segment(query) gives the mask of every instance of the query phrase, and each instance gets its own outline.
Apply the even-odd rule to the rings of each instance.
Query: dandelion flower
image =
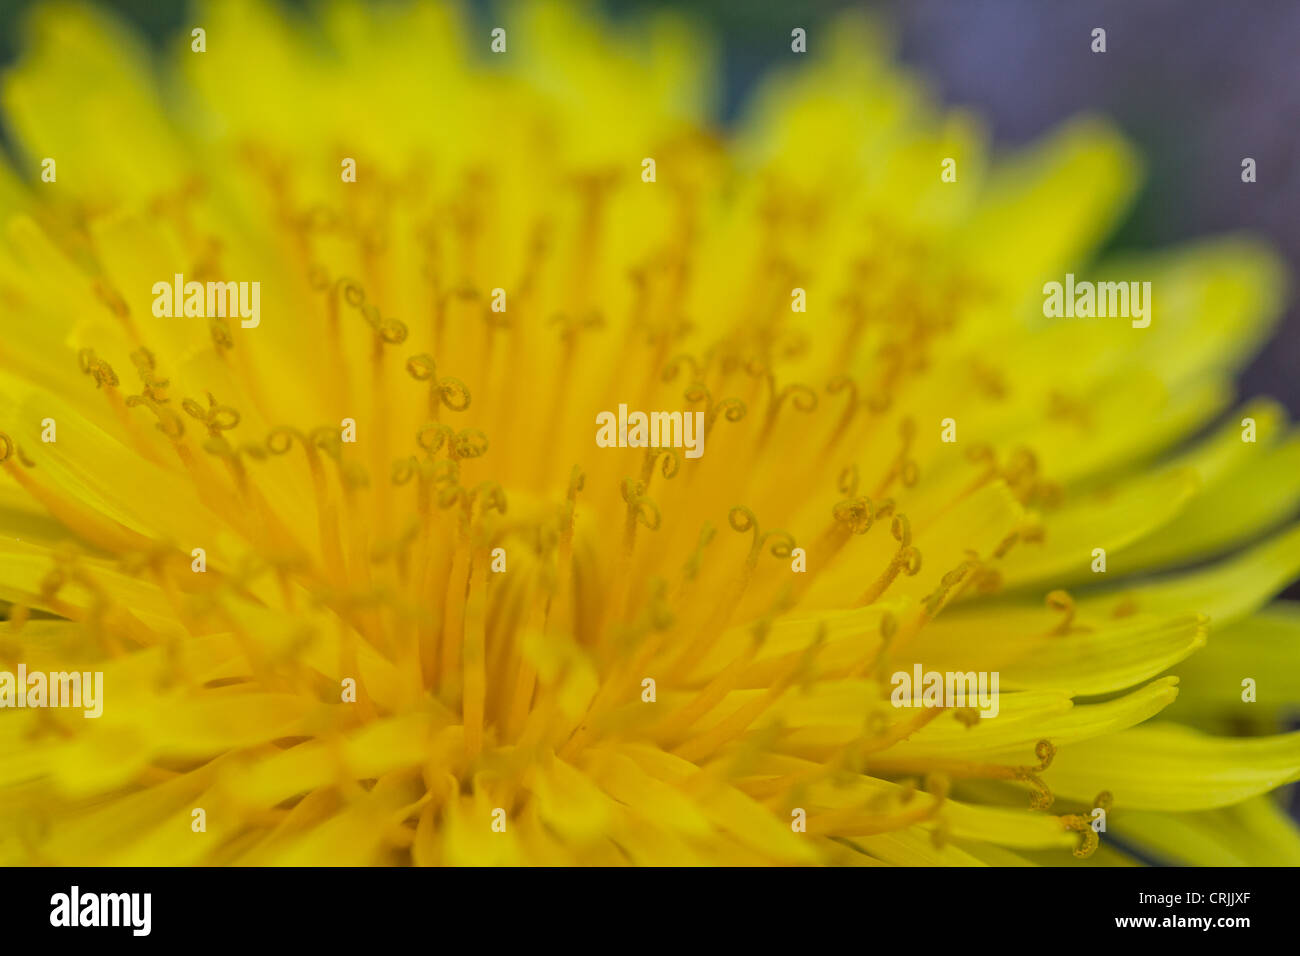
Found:
[[[1300,444],[1273,402],[1234,406],[1233,375],[1270,332],[1285,280],[1270,251],[1237,237],[1117,261],[1093,258],[1139,181],[1138,158],[1103,120],[1076,120],[1024,154],[996,162],[975,119],[941,110],[895,66],[877,28],[850,19],[819,33],[811,54],[781,56],[732,129],[715,121],[709,40],[677,19],[656,17],[619,32],[573,6],[522,4],[503,17],[505,52],[450,6],[329,4],[308,23],[262,3],[227,0],[197,10],[206,46],[178,37],[156,66],[123,28],[89,7],[38,7],[2,93],[15,162],[0,168],[0,600],[0,655],[7,670],[103,672],[102,716],[61,708],[14,708],[0,720],[0,860],[60,864],[950,864],[1298,861],[1300,839],[1268,793],[1300,776],[1300,735],[1281,731],[1300,697],[1294,664],[1300,612],[1270,601],[1300,570]],[[1152,282],[1153,320],[1043,318],[1043,283],[1071,274]],[[593,441],[597,415],[620,408],[703,413],[702,456],[672,446],[605,448]],[[916,669],[1000,674],[995,719],[969,706],[893,707],[892,675]],[[155,283],[260,283],[260,317],[155,314]]]

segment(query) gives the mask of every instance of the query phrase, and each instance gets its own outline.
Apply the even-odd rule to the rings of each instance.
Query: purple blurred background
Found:
[[[1191,237],[1243,229],[1270,238],[1300,276],[1300,73],[1294,61],[1300,48],[1300,0],[765,0],[594,0],[617,20],[662,7],[678,8],[712,27],[722,45],[724,118],[732,116],[757,77],[774,62],[788,58],[790,28],[801,25],[809,31],[811,52],[838,10],[864,7],[898,27],[901,60],[927,79],[942,102],[968,107],[985,116],[998,147],[1010,148],[1031,141],[1075,113],[1098,110],[1114,118],[1144,153],[1149,175],[1133,211],[1111,243],[1113,247],[1160,247]],[[1283,328],[1244,375],[1242,394],[1271,393],[1300,418],[1300,311],[1293,300]],[[103,1],[155,42],[186,28],[188,4],[140,0]],[[11,59],[21,39],[16,27],[35,0],[0,0],[0,66]],[[467,6],[484,22],[495,21],[493,0],[468,0]],[[1242,184],[1240,162],[1247,155],[1258,161],[1257,183]],[[1108,53],[1090,52],[1091,29],[1106,28]],[[284,0],[291,7],[311,6],[304,0]]]
[[[776,58],[788,55],[789,29],[804,25],[815,45],[815,28],[846,7],[863,7],[893,23],[899,31],[901,60],[928,81],[941,102],[972,108],[990,124],[996,147],[1013,148],[1036,139],[1073,114],[1095,111],[1111,115],[1143,152],[1148,175],[1132,213],[1112,240],[1112,247],[1162,247],[1187,238],[1243,230],[1269,238],[1300,276],[1300,4],[1300,0],[962,0],[812,0],[803,3],[774,0],[686,0],[674,4],[712,21],[723,43],[726,73],[725,111],[732,114],[757,75]],[[1300,312],[1294,295],[1279,334],[1245,372],[1242,394],[1268,393],[1283,402],[1300,419]],[[607,0],[605,6],[621,15],[665,4],[652,0]],[[1248,155],[1257,161],[1257,183],[1241,183],[1241,160]],[[1107,53],[1091,53],[1091,30],[1099,26],[1107,30]]]
[[[1230,3],[1219,0],[1092,0],[1066,3],[1037,0],[897,0],[883,5],[902,27],[904,59],[931,77],[944,101],[978,108],[990,121],[997,143],[1012,146],[1037,137],[1069,114],[1098,109],[1115,118],[1146,155],[1147,179],[1132,214],[1113,241],[1116,246],[1159,246],[1190,237],[1244,229],[1270,238],[1300,276],[1300,67],[1300,1],[1270,0]],[[1244,375],[1243,393],[1272,393],[1300,418],[1300,312],[1293,297],[1282,329]],[[1107,29],[1107,54],[1093,55],[1088,44],[1092,27]],[[1257,161],[1257,183],[1241,183],[1241,160],[1248,155]]]

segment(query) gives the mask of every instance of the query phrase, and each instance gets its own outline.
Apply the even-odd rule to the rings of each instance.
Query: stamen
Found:
[[[125,300],[117,290],[111,286],[105,277],[101,276],[95,279],[92,286],[95,296],[107,307],[114,316],[125,321],[126,325],[130,328],[129,318],[130,312]]]
[[[983,464],[987,466],[989,478],[997,472],[997,465],[996,450],[988,443],[976,443],[967,448],[965,456],[969,461],[975,464]]]
[[[680,353],[672,358],[665,366],[661,374],[661,380],[666,383],[674,381],[677,377],[682,366],[689,365],[691,372],[691,380],[692,384],[702,383],[704,369],[695,357],[686,353]]]
[[[728,522],[734,530],[743,534],[753,530],[753,542],[739,575],[722,598],[714,602],[707,618],[696,632],[695,637],[685,642],[666,672],[671,680],[679,680],[690,667],[701,659],[720,637],[749,585],[763,548],[769,539],[775,539],[770,549],[773,556],[780,558],[788,557],[795,546],[795,539],[785,531],[761,532],[755,514],[745,506],[736,506],[729,511]],[[700,548],[708,542],[702,531]],[[706,525],[709,540],[712,536],[712,528]]]
[[[775,530],[764,533],[760,529],[756,516],[752,510],[744,506],[735,506],[729,510],[728,521],[733,530],[743,534],[753,530],[753,541],[745,563],[746,573],[751,572],[756,566],[763,548],[769,539],[775,539],[769,552],[778,559],[789,557],[796,543],[794,537],[785,531]]]
[[[487,572],[486,549],[477,549],[472,562],[469,583],[465,598],[463,648],[462,713],[467,757],[472,761],[477,761],[483,749],[487,686],[486,663]],[[504,492],[495,483],[490,487],[479,486],[493,503],[499,500],[501,512],[505,510]]]
[[[1021,540],[1021,531],[1014,531],[1010,533],[997,545],[992,554],[993,560],[999,560],[1005,556],[1015,544]],[[1000,573],[990,567],[989,571],[1000,580]]]
[[[832,514],[835,522],[853,535],[865,534],[874,524],[877,517],[872,501],[868,498],[861,496],[837,502],[833,507]]]
[[[1036,744],[1035,753],[1039,760],[1038,766],[1030,768],[1015,768],[1014,779],[1029,783],[1034,791],[1031,795],[1031,809],[1048,810],[1054,801],[1054,795],[1038,775],[1046,771],[1050,766],[1056,754],[1056,749],[1049,740],[1043,739]]]
[[[656,448],[647,448],[643,461],[643,466],[640,480],[647,490],[653,475],[656,460],[662,460],[661,471],[665,479],[670,479],[676,475],[679,469],[681,460],[676,450],[672,448],[654,447]]]
[[[872,758],[873,769],[877,772],[898,773],[919,772],[942,772],[954,779],[978,779],[1009,780],[1028,784],[1031,788],[1030,809],[1046,810],[1054,803],[1054,794],[1039,776],[1049,768],[1056,752],[1055,747],[1045,738],[1036,744],[1035,753],[1039,760],[1038,766],[1009,766],[931,757],[923,758],[894,758],[885,753]],[[933,718],[946,708],[930,708],[920,716]]]
[[[953,600],[978,578],[979,572],[983,565],[976,553],[972,551],[967,551],[968,558],[953,569],[944,574],[934,592],[923,599],[926,614],[930,618],[936,617],[940,610]]]
[[[746,416],[747,408],[744,402],[735,398],[725,399],[715,404],[708,388],[701,383],[693,383],[684,394],[688,402],[705,402],[704,436],[707,441],[711,433],[715,422],[721,413],[728,422],[739,422]]]
[[[485,454],[488,448],[488,440],[485,434],[477,429],[465,429],[456,433],[450,426],[434,422],[427,423],[418,430],[416,437],[417,443],[431,459],[443,445],[447,446],[448,459],[454,461],[476,458]]]
[[[1057,589],[1050,592],[1046,597],[1046,603],[1049,609],[1061,613],[1062,619],[1054,628],[1049,631],[1049,635],[1064,635],[1073,631],[1072,624],[1076,614],[1076,607],[1073,597],[1066,591]]]
[[[327,288],[329,295],[328,299],[330,320],[334,324],[338,323],[341,303],[345,301],[354,308],[360,309],[365,301],[365,293],[363,287],[355,280],[343,275],[330,284],[327,273],[320,268],[309,277],[318,290]],[[323,281],[324,285],[316,284]]]
[[[1059,420],[1073,423],[1083,431],[1088,432],[1093,431],[1093,422],[1092,411],[1088,404],[1084,401],[1066,396],[1063,392],[1054,390],[1049,395],[1049,407],[1047,413],[1048,417]]]
[[[186,413],[204,423],[213,439],[220,437],[221,432],[237,427],[241,419],[240,413],[233,408],[218,404],[212,393],[208,391],[207,395],[209,406],[206,410],[197,401],[187,398],[182,401],[182,408]],[[153,397],[148,395],[148,381],[146,387],[146,397]]]
[[[897,383],[902,374],[906,357],[903,347],[895,342],[885,342],[878,351],[876,355],[887,363],[885,368],[876,376],[879,382],[879,387],[868,399],[868,409],[878,415],[887,412],[893,403]]]
[[[837,480],[837,487],[840,493],[850,498],[855,497],[859,482],[859,472],[856,464],[850,464],[841,470]]]
[[[932,845],[937,849],[942,849],[948,844],[951,835],[950,828],[947,818],[938,816],[939,811],[948,798],[951,790],[951,781],[947,776],[941,773],[931,773],[926,775],[925,788],[935,800],[934,814],[936,823],[930,833]]]
[[[82,372],[93,377],[98,388],[105,386],[116,387],[119,383],[118,377],[109,363],[96,357],[94,350],[89,348],[84,348],[79,351],[78,356],[79,365]]]
[[[429,415],[433,422],[439,422],[439,409],[444,406],[450,410],[458,412],[463,411],[469,407],[471,399],[469,388],[458,378],[438,378],[434,359],[425,352],[407,359],[406,370],[416,381],[426,381],[430,382],[428,401]]]
[[[981,392],[995,402],[1005,399],[1007,392],[1006,380],[1002,371],[995,366],[984,362],[978,358],[971,358],[970,365],[972,376]]]
[[[421,462],[413,456],[407,456],[406,458],[398,459],[393,462],[390,472],[390,480],[393,485],[400,486],[407,484],[420,472]]]
[[[841,471],[837,483],[840,492],[850,496],[832,505],[832,522],[819,536],[813,548],[822,558],[811,573],[801,575],[796,590],[801,594],[809,588],[817,578],[821,569],[829,567],[836,556],[852,536],[866,533],[873,525],[877,517],[876,509],[870,499],[856,495],[858,480],[857,465],[849,465]]]
[[[225,357],[225,353],[234,348],[234,340],[229,323],[222,317],[212,317],[209,321],[209,331],[215,348],[220,356]]]
[[[1118,619],[1130,616],[1137,613],[1139,609],[1138,603],[1135,597],[1131,595],[1125,597],[1116,604],[1112,612],[1112,617]]]
[[[585,488],[585,476],[578,465],[574,465],[571,471],[566,496],[565,504],[562,511],[561,534],[562,543],[566,542],[571,545],[577,496]]]
[[[328,326],[328,341],[334,369],[331,379],[338,390],[338,396],[344,405],[348,403],[349,387],[348,365],[342,339],[340,316],[342,302],[346,301],[351,306],[359,310],[365,302],[364,288],[357,281],[348,277],[341,277],[331,282],[327,271],[319,265],[313,265],[308,272],[308,282],[313,289],[325,294]]]
[[[160,403],[153,400],[144,395],[131,395],[126,398],[125,403],[127,407],[146,406],[158,419],[156,426],[163,434],[174,441],[178,441],[184,435],[184,427],[183,422],[175,412]]]
[[[706,521],[703,525],[699,534],[696,547],[683,567],[683,588],[689,582],[693,582],[698,575],[702,563],[704,550],[716,535],[716,530],[710,522]]]
[[[571,350],[576,346],[578,337],[582,332],[604,328],[606,323],[603,314],[597,310],[592,310],[578,315],[563,313],[558,313],[551,316],[550,324],[559,326],[561,340],[565,345],[567,349]]]
[[[848,672],[847,678],[856,679],[869,672],[874,667],[876,671],[875,678],[880,685],[886,686],[890,683],[889,663],[893,642],[898,632],[900,622],[892,611],[883,611],[877,630],[880,637],[880,645],[873,655],[864,658]],[[867,727],[869,735],[874,736],[885,733],[889,727],[889,723],[882,712],[873,710],[867,717]]]
[[[20,446],[6,434],[0,431],[0,464],[7,462],[11,457],[15,457],[26,468],[34,468],[35,464],[22,450]]]
[[[817,393],[807,385],[797,383],[788,385],[778,392],[774,374],[768,365],[757,362],[750,362],[745,370],[751,375],[762,379],[767,386],[769,402],[760,440],[761,443],[770,435],[781,408],[787,399],[792,399],[795,409],[805,413],[810,413],[816,410],[818,403]]]
[[[204,450],[226,462],[234,475],[241,494],[247,494],[249,490],[246,471],[242,458],[246,453],[251,457],[265,457],[265,450],[259,445],[248,443],[237,447],[219,434],[215,437],[206,439],[201,446]]]
[[[890,469],[886,474],[876,492],[872,497],[879,498],[883,496],[895,480],[899,479],[905,487],[913,487],[919,479],[919,467],[916,461],[910,457],[910,449],[916,433],[916,422],[910,417],[905,417],[900,425],[901,448]]]
[[[891,532],[900,545],[898,550],[878,579],[869,587],[859,599],[856,606],[863,606],[873,603],[882,596],[900,572],[913,577],[921,570],[921,554],[917,548],[911,544],[911,534],[910,523],[905,514],[895,514],[891,526]]]
[[[439,494],[439,505],[445,508],[459,503],[456,545],[446,587],[444,604],[439,688],[444,693],[453,693],[457,689],[452,682],[456,680],[462,693],[465,689],[461,660],[463,645],[468,638],[465,597],[468,593],[475,568],[482,574],[483,560],[472,561],[472,539],[478,537],[473,518],[477,504],[480,517],[491,509],[504,514],[507,506],[504,490],[495,482],[483,482],[469,491],[456,481],[452,479]]]
[[[1074,856],[1081,859],[1089,858],[1096,850],[1100,843],[1100,839],[1092,824],[1091,814],[1068,814],[1060,818],[1063,827],[1067,830],[1080,833],[1082,838],[1079,844],[1072,851]],[[1112,794],[1108,791],[1101,791],[1093,801],[1093,810],[1102,810],[1109,815],[1113,802]]]
[[[159,379],[155,376],[156,364],[153,354],[146,348],[142,347],[131,354],[130,358],[137,369],[144,386],[144,395],[154,401],[161,402],[169,401],[163,393],[170,383],[168,379]]]
[[[843,438],[862,404],[857,383],[851,376],[843,375],[831,380],[826,387],[828,394],[835,395],[843,391],[848,391],[848,400],[844,411],[837,425],[827,442],[824,453],[829,453]],[[856,466],[855,467],[854,482],[856,487]],[[845,492],[851,497],[853,492]]]
[[[656,530],[660,527],[661,517],[657,504],[646,494],[646,483],[626,476],[620,485],[621,495],[627,506],[624,530],[624,554],[630,554],[633,548],[636,528],[638,522],[651,530]]]
[[[407,326],[400,320],[393,318],[383,318],[380,308],[367,304],[358,308],[363,317],[374,333],[375,339],[376,353],[383,344],[391,345],[400,344],[405,341],[409,334]]]

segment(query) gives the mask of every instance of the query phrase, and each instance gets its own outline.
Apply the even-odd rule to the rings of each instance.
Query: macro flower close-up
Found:
[[[1300,865],[1300,833],[1283,797],[1300,774],[1300,606],[1279,597],[1300,575],[1300,439],[1281,403],[1238,387],[1240,371],[1269,341],[1290,299],[1288,266],[1266,241],[1241,232],[1141,250],[1107,247],[1144,181],[1144,156],[1104,115],[1074,115],[1024,149],[997,149],[977,112],[945,106],[897,57],[887,23],[852,10],[813,30],[785,26],[734,118],[720,116],[717,39],[678,10],[617,21],[582,3],[517,2],[483,20],[450,3],[200,3],[156,52],[109,10],[65,1],[32,6],[0,84],[0,603],[0,861],[9,866],[741,866]]]

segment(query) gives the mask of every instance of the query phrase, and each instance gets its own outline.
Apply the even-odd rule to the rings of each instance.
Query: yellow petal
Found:
[[[1114,796],[1116,808],[1183,811],[1226,806],[1253,797],[1300,778],[1300,732],[1257,738],[1215,738],[1178,725],[1159,723],[1130,729],[1101,739],[1088,740],[1062,747],[1044,779],[1058,795],[1089,803],[1100,791],[1109,790]]]

